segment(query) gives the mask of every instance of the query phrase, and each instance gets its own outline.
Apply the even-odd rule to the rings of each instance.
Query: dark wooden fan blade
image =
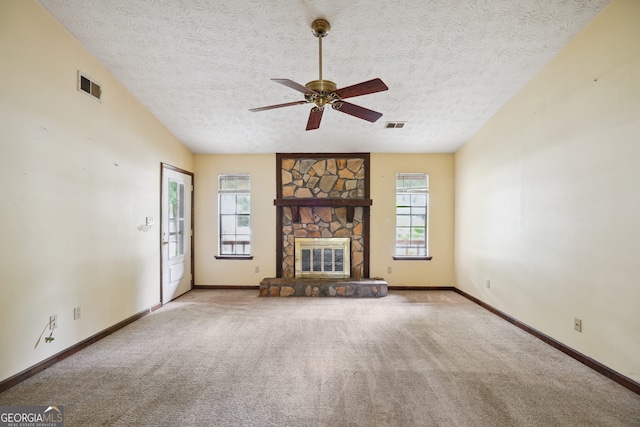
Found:
[[[311,111],[309,117],[306,129],[307,131],[310,130],[318,129],[319,128],[324,109],[322,108],[314,107]]]
[[[341,98],[346,98],[384,91],[388,90],[388,87],[383,83],[381,79],[377,78],[372,80],[339,89],[334,92]]]
[[[372,110],[367,109],[363,107],[343,101],[339,101],[332,104],[333,108],[339,111],[370,122],[374,122],[378,120],[383,114]]]
[[[280,104],[256,108],[249,109],[249,111],[256,112],[268,110],[273,109],[290,106],[304,104],[308,103],[308,101],[294,101],[296,102],[292,102]]]
[[[306,94],[310,94],[315,92],[306,87],[291,80],[287,79],[271,79],[271,80],[286,86],[303,93]]]

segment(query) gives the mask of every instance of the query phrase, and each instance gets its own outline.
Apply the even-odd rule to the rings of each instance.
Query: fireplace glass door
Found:
[[[350,238],[295,238],[295,277],[322,278],[350,278]]]

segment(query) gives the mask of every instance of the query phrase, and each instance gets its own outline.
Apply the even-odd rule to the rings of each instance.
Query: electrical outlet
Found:
[[[146,217],[146,226],[151,226],[155,225],[155,218],[153,217]]]
[[[486,288],[490,288],[490,279],[486,279],[485,283],[486,287]]]
[[[254,272],[257,273],[259,273],[259,266],[255,266]]]
[[[53,329],[57,328],[57,314],[54,314],[50,316],[49,325],[49,329],[51,330],[55,330]]]
[[[81,310],[80,306],[74,308],[74,320],[76,320],[80,319],[81,315]]]
[[[392,273],[392,267],[388,266],[390,267],[387,267],[387,273],[390,274]]]
[[[577,332],[582,332],[582,320],[578,318],[574,318],[574,330],[579,331]]]

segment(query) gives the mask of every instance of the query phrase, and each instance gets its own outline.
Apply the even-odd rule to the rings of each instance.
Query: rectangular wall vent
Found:
[[[389,121],[385,123],[385,128],[403,128],[407,122],[405,121],[399,121],[393,122]]]
[[[93,80],[89,77],[82,73],[83,72],[78,71],[78,91],[82,92],[90,96],[99,101],[101,101],[101,97],[102,93],[101,85]]]

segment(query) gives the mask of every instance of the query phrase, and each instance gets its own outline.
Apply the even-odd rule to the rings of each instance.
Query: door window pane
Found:
[[[169,251],[169,259],[184,255],[185,248],[184,229],[184,224],[185,202],[184,200],[185,184],[181,182],[169,179]]]

